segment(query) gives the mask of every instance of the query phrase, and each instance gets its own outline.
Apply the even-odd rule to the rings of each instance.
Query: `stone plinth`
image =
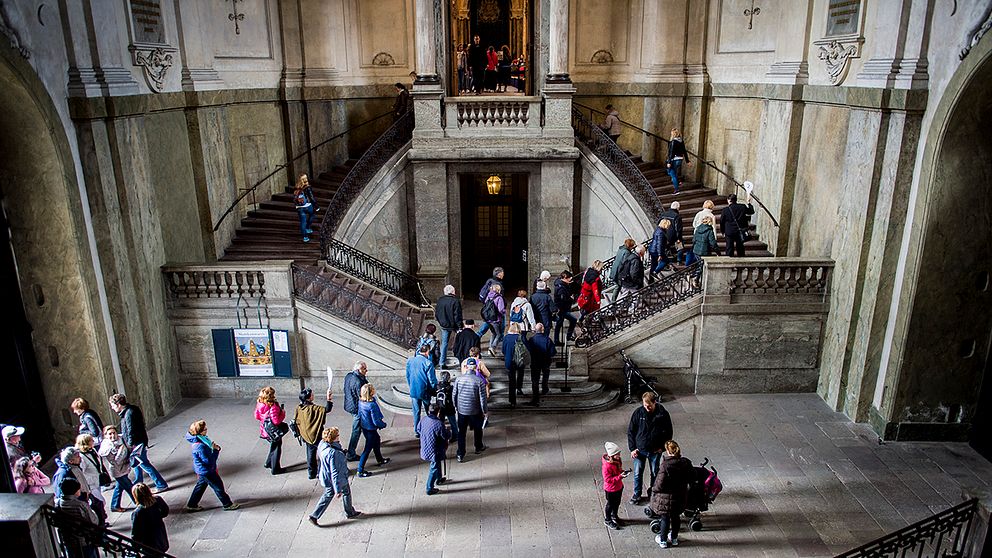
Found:
[[[22,558],[54,558],[58,556],[52,542],[42,510],[42,506],[52,504],[52,494],[0,494],[0,537],[4,542],[4,555]]]

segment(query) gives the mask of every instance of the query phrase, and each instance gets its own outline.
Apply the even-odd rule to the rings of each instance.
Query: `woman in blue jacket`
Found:
[[[193,469],[198,478],[184,510],[190,512],[196,512],[204,510],[199,505],[200,500],[208,485],[213,489],[225,510],[234,510],[239,509],[240,505],[233,502],[225,490],[223,482],[217,471],[217,461],[221,448],[207,437],[207,426],[205,421],[199,420],[191,424],[185,438],[191,445],[193,464]]]
[[[376,400],[374,387],[370,383],[361,386],[359,406],[359,417],[363,434],[365,438],[365,445],[358,464],[357,476],[364,478],[372,475],[364,468],[369,455],[374,451],[378,465],[384,465],[391,460],[382,456],[380,447],[381,439],[378,430],[387,427],[383,415]]]

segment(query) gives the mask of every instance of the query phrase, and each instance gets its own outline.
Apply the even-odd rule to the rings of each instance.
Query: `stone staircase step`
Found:
[[[557,387],[553,387],[547,395],[542,396],[540,406],[530,407],[522,404],[530,399],[530,388],[528,383],[524,390],[525,395],[517,397],[517,405],[515,409],[511,409],[505,395],[499,392],[497,387],[494,383],[494,393],[489,405],[490,412],[519,414],[582,413],[598,412],[609,409],[617,405],[621,399],[618,390],[604,388],[601,384],[595,396],[581,397],[575,392],[562,394]],[[397,389],[401,386],[406,387],[406,383],[395,383],[390,390],[383,390],[378,393],[380,405],[385,409],[399,414],[412,414],[409,397]]]

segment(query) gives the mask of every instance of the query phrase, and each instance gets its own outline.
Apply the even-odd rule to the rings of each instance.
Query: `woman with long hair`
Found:
[[[282,437],[271,438],[265,426],[267,420],[281,430],[285,429],[284,421],[285,413],[283,406],[277,402],[274,387],[266,386],[260,390],[254,415],[260,424],[260,437],[268,441],[270,445],[269,450],[264,466],[270,469],[273,476],[283,472],[280,463]]]
[[[377,431],[387,426],[375,396],[376,391],[372,385],[369,383],[362,386],[360,392],[359,415],[362,431],[365,438],[365,445],[358,464],[357,476],[364,478],[372,475],[365,467],[369,455],[374,452],[378,465],[383,465],[389,462],[390,458],[384,458],[381,453],[381,438]]]
[[[295,207],[298,212],[300,224],[300,229],[304,242],[309,242],[310,239],[308,235],[313,232],[311,226],[315,211],[315,206],[311,187],[309,185],[308,176],[304,173],[298,180],[294,188],[293,196]]]
[[[169,507],[161,497],[152,494],[151,489],[143,483],[138,483],[133,486],[131,494],[138,505],[132,513],[132,525],[131,538],[142,544],[165,553],[169,547],[168,534],[164,522],[164,518],[169,515]]]
[[[601,302],[602,281],[601,276],[601,271],[603,267],[603,262],[596,259],[593,263],[583,274],[581,288],[577,303],[580,309],[580,320],[582,320],[586,315],[599,309]]]
[[[486,57],[487,63],[485,73],[485,89],[491,91],[495,92],[497,87],[497,77],[498,55],[493,46],[488,46],[486,53]]]
[[[43,487],[51,485],[51,479],[37,468],[36,463],[29,457],[21,457],[14,463],[13,470],[15,489],[17,493],[23,493],[40,494],[45,492]]]
[[[498,90],[505,93],[510,81],[510,72],[512,60],[510,51],[508,45],[503,45],[498,55]]]
[[[679,545],[678,537],[680,525],[680,516],[685,508],[689,483],[692,475],[692,465],[690,461],[682,456],[679,444],[672,439],[664,443],[665,451],[662,456],[662,462],[658,469],[651,493],[650,507],[653,512],[660,517],[660,531],[656,538],[656,543],[662,548]]]

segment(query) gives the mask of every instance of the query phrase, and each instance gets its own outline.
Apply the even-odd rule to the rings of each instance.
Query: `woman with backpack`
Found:
[[[384,458],[381,453],[381,438],[377,431],[387,427],[384,417],[375,397],[376,392],[373,386],[370,383],[363,385],[360,392],[359,415],[362,431],[365,438],[365,446],[359,460],[357,473],[357,477],[365,478],[372,475],[365,467],[369,455],[374,452],[378,465],[384,465],[390,462],[390,458]]]
[[[680,517],[685,508],[689,484],[692,473],[692,463],[681,455],[679,444],[673,440],[665,442],[665,450],[652,490],[650,504],[651,511],[659,517],[661,529],[655,540],[661,548],[666,548],[679,545],[678,537],[680,525]]]
[[[283,406],[277,402],[274,387],[266,386],[260,390],[254,415],[260,424],[260,437],[268,441],[270,445],[264,467],[270,469],[273,476],[283,473],[280,463],[282,437],[289,428],[284,424],[285,414]]]
[[[524,395],[521,388],[529,354],[524,338],[520,332],[518,323],[511,323],[503,342],[504,362],[508,372],[509,384],[508,394],[511,408],[516,408],[516,395]]]
[[[488,351],[491,357],[497,356],[494,348],[500,346],[503,339],[503,329],[504,317],[506,310],[505,302],[502,296],[502,285],[494,282],[490,286],[490,290],[483,302],[482,312],[482,318],[492,330],[492,336],[490,340]],[[484,333],[485,327],[480,333],[480,337]]]
[[[603,262],[596,259],[593,263],[583,274],[581,288],[577,302],[580,309],[580,315],[579,319],[582,320],[586,315],[599,309],[601,302],[602,281],[601,276],[601,271],[603,267]]]
[[[517,324],[521,336],[526,341],[527,332],[531,330],[536,322],[532,305],[527,297],[527,291],[522,289],[517,291],[517,296],[510,305],[509,321],[510,325]]]

